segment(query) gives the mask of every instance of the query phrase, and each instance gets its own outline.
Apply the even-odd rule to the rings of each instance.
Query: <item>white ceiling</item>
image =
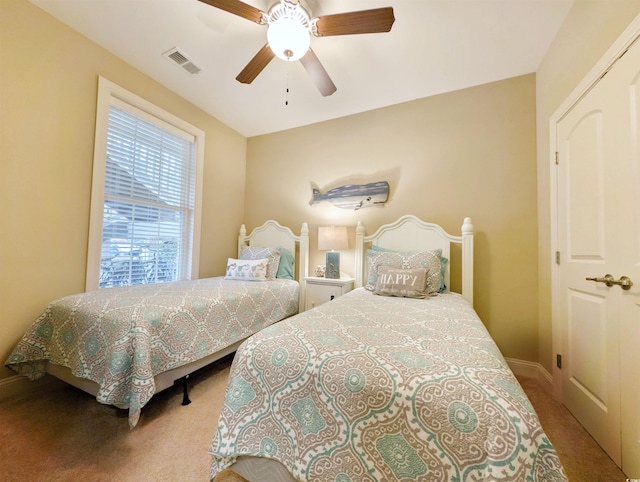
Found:
[[[337,87],[337,92],[329,97],[322,97],[299,62],[289,63],[275,58],[250,85],[241,84],[234,79],[266,41],[266,27],[193,0],[30,0],[36,5],[247,137],[270,133],[511,77],[535,72],[574,0],[307,0],[306,5],[314,16],[392,6],[396,20],[390,33],[312,38],[311,46]],[[161,55],[176,46],[203,70],[199,75],[191,75]],[[265,12],[275,0],[244,0]]]

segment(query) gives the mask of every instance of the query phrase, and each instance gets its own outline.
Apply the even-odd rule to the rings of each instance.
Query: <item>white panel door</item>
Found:
[[[619,366],[617,292],[600,283],[586,281],[587,277],[602,276],[613,271],[616,234],[611,225],[615,223],[614,207],[606,193],[611,189],[613,170],[608,167],[605,152],[616,144],[610,138],[615,129],[610,124],[615,120],[608,106],[600,104],[600,92],[604,87],[602,81],[558,123],[558,149],[559,155],[558,178],[558,246],[560,254],[558,310],[562,324],[562,348],[563,402],[580,422],[593,436],[617,464],[621,465]]]
[[[640,45],[635,45],[613,67],[557,124],[558,174],[558,244],[561,260],[558,270],[558,314],[561,325],[562,369],[562,401],[612,458],[631,477],[640,477],[640,354],[640,208],[639,131],[640,113],[639,107]],[[636,283],[627,290],[620,285],[623,275]],[[606,275],[611,275],[613,284],[606,281]]]
[[[624,127],[629,129],[628,134],[624,136],[624,142],[629,144],[629,152],[625,152],[626,158],[619,167],[617,181],[618,193],[617,197],[618,227],[619,236],[616,243],[619,254],[617,272],[630,278],[635,284],[628,290],[616,290],[620,298],[619,303],[621,407],[622,431],[622,469],[631,478],[640,479],[640,40],[634,45],[616,65],[616,76],[621,79],[624,94],[618,115],[624,119],[629,119],[629,126],[625,122]]]

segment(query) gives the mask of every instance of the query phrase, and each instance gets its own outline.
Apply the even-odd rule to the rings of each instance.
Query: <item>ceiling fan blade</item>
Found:
[[[236,78],[239,82],[249,84],[256,78],[275,56],[275,55],[267,43],[258,52],[238,75]]]
[[[312,80],[324,97],[328,96],[333,94],[337,89],[316,55],[310,48],[307,53],[300,59],[300,61],[309,74]]]
[[[252,21],[261,24],[263,21],[263,12],[260,10],[239,0],[199,0],[201,2],[217,8]]]
[[[317,36],[330,36],[356,34],[389,32],[395,20],[392,6],[382,8],[336,14],[318,17],[316,21],[314,33]]]

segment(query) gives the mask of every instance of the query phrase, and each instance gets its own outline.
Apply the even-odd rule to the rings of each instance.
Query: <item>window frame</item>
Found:
[[[193,232],[191,238],[189,279],[197,279],[199,275],[200,246],[205,134],[204,131],[110,81],[100,76],[98,80],[98,87],[91,198],[85,291],[95,290],[99,288],[100,266],[102,243],[105,179],[107,155],[107,139],[109,124],[109,111],[112,104],[120,107],[124,104],[142,118],[172,132],[180,132],[192,137],[196,145],[195,202],[193,213]]]

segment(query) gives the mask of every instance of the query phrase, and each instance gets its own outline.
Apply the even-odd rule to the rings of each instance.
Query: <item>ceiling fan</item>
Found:
[[[249,84],[255,79],[275,56],[288,61],[300,61],[323,96],[328,96],[338,90],[310,46],[310,34],[317,37],[356,34],[389,32],[395,20],[392,7],[388,7],[357,11],[314,17],[296,0],[279,0],[266,13],[239,0],[199,0],[199,1],[262,25],[268,25],[267,42],[249,62],[236,78],[239,82]]]

